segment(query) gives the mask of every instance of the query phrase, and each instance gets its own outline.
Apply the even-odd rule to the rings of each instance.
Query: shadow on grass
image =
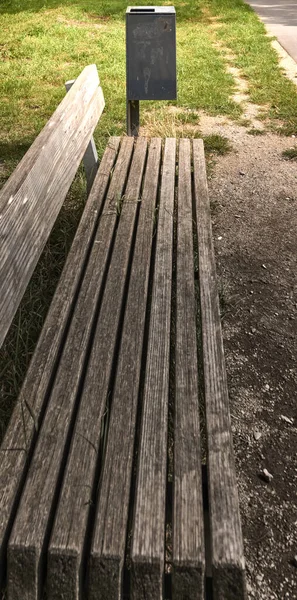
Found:
[[[136,5],[141,6],[150,4],[149,2],[140,0],[127,2],[127,0],[112,0],[110,3],[105,0],[13,0],[4,0],[0,8],[0,14],[16,14],[22,12],[38,12],[43,10],[47,10],[60,8],[75,7],[85,12],[116,19],[124,19],[125,12],[128,5]],[[171,3],[175,5],[178,21],[189,20],[201,20],[202,16],[202,12],[198,2],[193,2],[193,0],[177,0]],[[154,5],[164,5],[164,1],[156,1]]]
[[[25,139],[25,141],[14,143],[0,143],[0,192],[14,169],[16,167],[28,150],[34,139],[30,140]],[[2,205],[0,201],[0,212]]]
[[[0,143],[0,160],[10,160],[19,162],[24,155],[28,150],[34,140],[34,138],[30,139],[22,140],[22,142],[16,143]]]

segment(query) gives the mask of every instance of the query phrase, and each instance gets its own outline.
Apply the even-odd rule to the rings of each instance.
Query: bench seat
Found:
[[[0,553],[3,580],[7,582],[8,600],[40,600],[45,592],[47,600],[79,600],[147,599],[204,600],[206,594],[217,600],[240,600],[246,598],[244,560],[219,309],[203,146],[203,140],[126,138],[109,140],[16,406],[0,451]]]

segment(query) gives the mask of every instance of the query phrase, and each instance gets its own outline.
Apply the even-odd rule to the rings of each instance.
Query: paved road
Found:
[[[268,30],[272,35],[276,36],[279,42],[295,61],[297,64],[297,0],[247,0],[247,1],[260,17],[265,24]]]

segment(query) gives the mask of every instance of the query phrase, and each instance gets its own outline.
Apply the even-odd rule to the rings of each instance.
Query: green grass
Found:
[[[48,119],[65,93],[64,82],[77,76],[86,64],[96,63],[105,95],[106,109],[95,132],[96,146],[101,157],[108,136],[125,133],[125,13],[127,2],[119,0],[1,0],[0,11],[0,185],[2,185]],[[251,100],[261,105],[262,118],[270,121],[264,125],[289,135],[297,134],[297,95],[295,86],[284,77],[277,65],[277,58],[256,16],[242,0],[176,0],[177,22],[178,102],[141,103],[141,132],[148,135],[200,137],[199,111],[214,115],[224,115],[246,126],[251,126],[242,121],[242,107],[231,98],[236,88],[235,81],[227,69],[227,54],[234,54],[234,65],[239,67],[247,82]],[[0,360],[0,436],[4,429],[36,342],[84,204],[83,177],[81,170],[69,195],[2,350]],[[205,137],[206,152],[210,156],[227,152],[231,149],[224,137],[211,135]],[[138,0],[130,4],[147,4]]]
[[[258,136],[264,135],[265,134],[265,130],[260,129],[256,128],[252,128],[247,131],[247,132],[249,135]]]
[[[126,4],[122,1],[109,3],[88,1],[74,2],[31,2],[4,2],[1,8],[0,51],[2,62],[0,69],[1,127],[1,149],[5,156],[5,144],[18,148],[21,138],[30,144],[64,94],[63,83],[68,79],[76,77],[85,65],[92,62],[97,64],[106,100],[106,110],[96,134],[96,140],[101,154],[108,135],[119,134],[125,131],[125,36],[124,17]],[[233,78],[226,72],[224,60],[212,45],[206,26],[201,21],[201,13],[196,3],[180,1],[176,3],[179,22],[178,33],[178,65],[179,95],[178,106],[186,108],[203,109],[213,114],[240,114],[240,108],[230,99],[234,88]],[[160,103],[158,107],[161,112],[164,104]],[[170,128],[170,114],[166,115]],[[16,151],[16,160],[21,155]]]
[[[211,134],[203,137],[205,150],[206,155],[210,154],[223,155],[227,154],[227,153],[232,151],[232,147],[229,141],[226,137],[216,134]]]
[[[292,147],[282,152],[282,155],[285,159],[290,160],[297,160],[297,147]]]
[[[106,99],[106,109],[95,137],[101,155],[108,134],[119,134],[125,131],[125,37],[124,18],[126,3],[121,0],[110,2],[90,0],[23,0],[3,0],[0,9],[0,111],[1,116],[0,157],[12,161],[8,166],[9,173],[22,154],[24,146],[29,145],[63,96],[65,80],[76,77],[85,64],[93,62],[97,63]],[[154,135],[163,134],[164,124],[171,130],[174,123],[176,136],[184,134],[183,124],[193,122],[197,115],[184,112],[203,110],[213,115],[220,114],[239,119],[242,111],[232,99],[234,80],[226,70],[226,59],[214,42],[218,40],[234,53],[236,63],[248,81],[251,100],[264,106],[263,112],[275,120],[274,127],[290,134],[296,132],[297,112],[297,94],[293,84],[284,78],[277,66],[277,57],[264,33],[264,28],[249,7],[240,0],[201,0],[197,2],[178,0],[175,4],[177,12],[178,107],[186,110],[177,116],[164,109],[164,103],[158,103]],[[141,115],[143,127],[153,119],[147,114],[157,109],[142,107]]]
[[[276,120],[276,127],[280,133],[287,135],[297,134],[297,99],[296,86],[284,76],[278,65],[278,57],[265,33],[264,25],[257,19],[251,8],[240,0],[209,0],[208,5],[210,12],[217,17],[217,38],[230,49],[235,56],[235,66],[241,69],[242,74],[248,81],[250,98],[252,102],[263,106],[263,113],[272,120]],[[279,125],[277,121],[284,121],[284,125]]]

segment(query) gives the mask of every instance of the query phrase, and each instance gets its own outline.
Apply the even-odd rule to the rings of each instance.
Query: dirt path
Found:
[[[214,118],[201,115],[199,128],[203,135],[218,133],[227,137],[233,146],[232,153],[216,159],[209,181],[209,185],[220,292],[224,340],[228,378],[247,567],[249,598],[260,600],[297,599],[297,402],[297,205],[297,162],[284,160],[282,151],[296,144],[296,140],[267,133],[255,136],[248,133],[249,128],[235,125],[223,118]],[[245,102],[245,116],[252,120],[253,127],[257,126],[257,108],[248,103],[238,85],[238,102]],[[264,468],[273,476],[269,483],[262,478]]]

